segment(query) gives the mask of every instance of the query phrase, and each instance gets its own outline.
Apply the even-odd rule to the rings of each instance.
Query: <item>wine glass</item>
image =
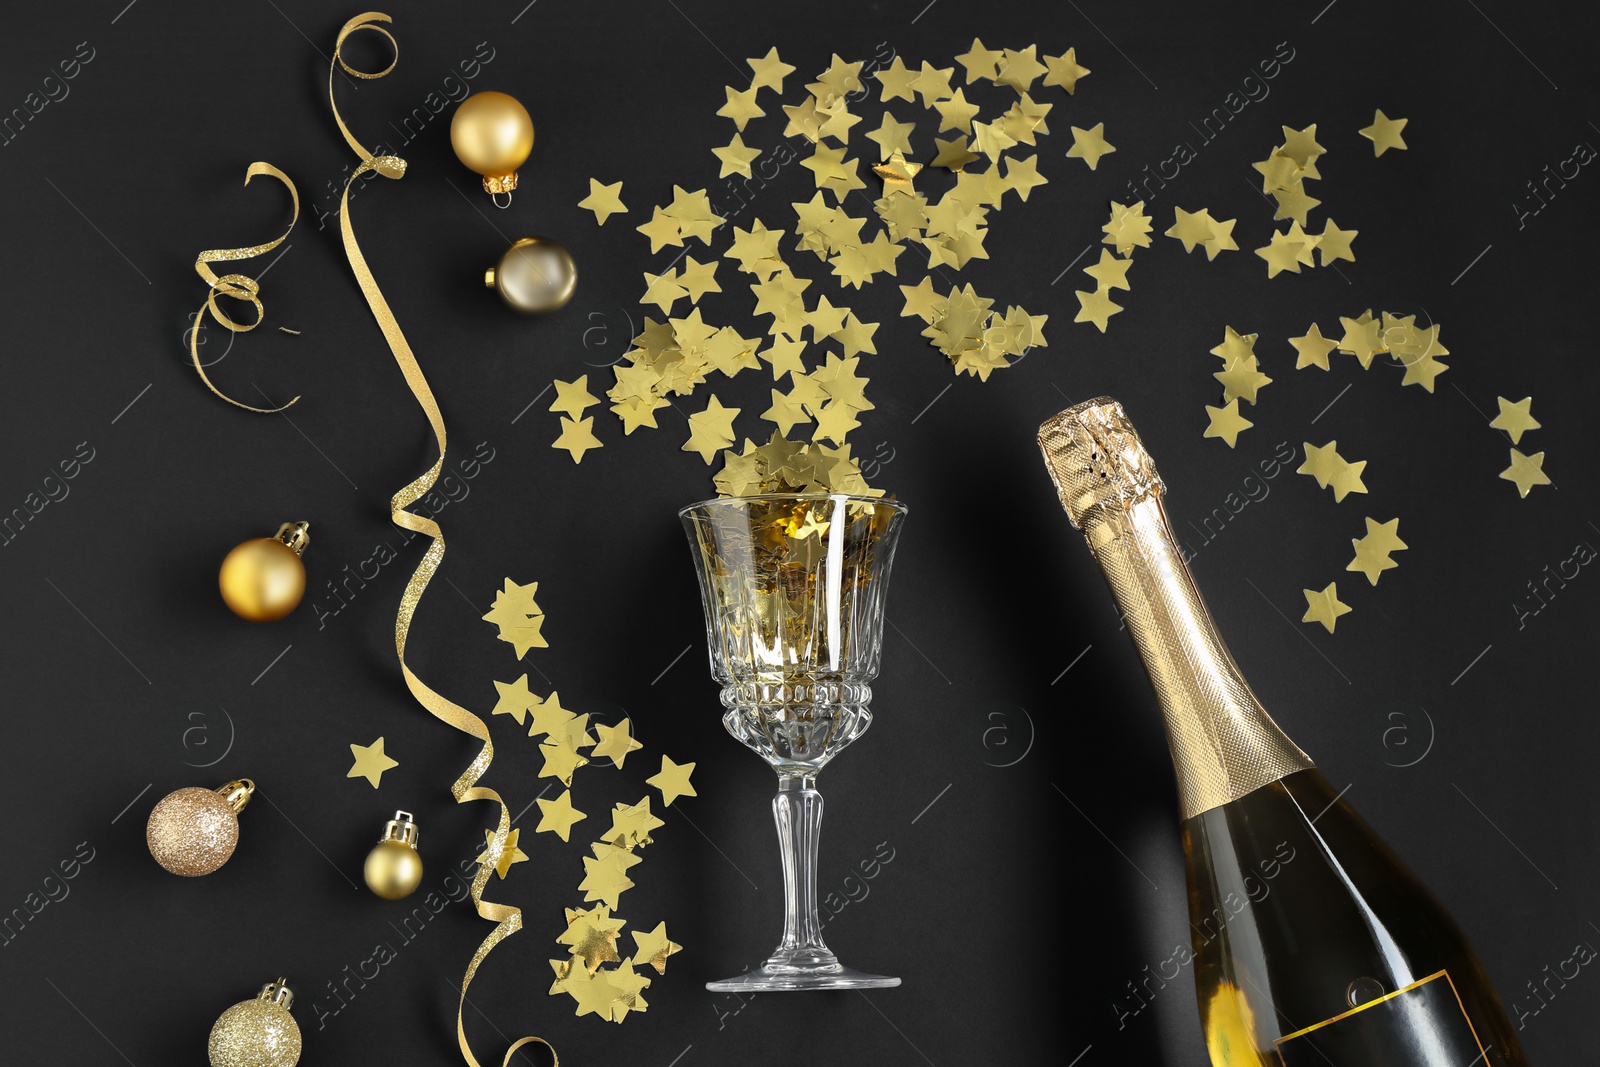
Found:
[[[820,936],[815,864],[824,802],[814,786],[816,773],[871,725],[869,681],[879,672],[886,587],[905,507],[897,502],[846,494],[778,494],[758,497],[724,497],[691,505],[680,512],[693,549],[704,608],[712,674],[720,684],[726,730],[772,765],[780,780],[773,808],[779,838],[785,887],[784,931],[778,947],[757,970],[706,985],[711,991],[734,992],[886,988],[900,985],[900,978],[863,973],[842,965]]]

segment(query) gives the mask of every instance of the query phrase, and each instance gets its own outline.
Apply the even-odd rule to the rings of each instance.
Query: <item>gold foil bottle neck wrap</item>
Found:
[[[1185,820],[1315,764],[1273,722],[1240,672],[1200,596],[1162,506],[1165,486],[1119,402],[1104,397],[1068,408],[1040,426],[1039,444],[1068,516],[1083,533],[1101,567],[1153,685],[1164,715]]]

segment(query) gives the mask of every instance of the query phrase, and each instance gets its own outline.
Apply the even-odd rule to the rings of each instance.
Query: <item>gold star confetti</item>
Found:
[[[887,158],[896,151],[906,154],[911,154],[913,150],[910,141],[910,135],[915,127],[914,123],[899,123],[892,114],[886,111],[883,116],[878,129],[865,135],[879,145],[881,158]]]
[[[1330,634],[1334,632],[1336,620],[1343,615],[1349,613],[1352,609],[1338,600],[1336,583],[1329,583],[1322,591],[1307,589],[1302,590],[1308,606],[1301,622],[1317,622],[1324,626]]]
[[[697,795],[689,779],[696,765],[692,762],[679,765],[663,754],[660,772],[646,780],[647,784],[654,786],[661,792],[664,805],[669,806],[679,797]]]
[[[571,792],[569,788],[554,800],[535,799],[541,811],[541,818],[536,828],[536,832],[552,832],[565,841],[570,840],[570,829],[577,822],[587,818],[586,814],[575,809],[571,803]]]
[[[668,936],[664,920],[653,930],[643,934],[634,930],[631,934],[635,942],[636,948],[633,958],[641,963],[648,964],[661,974],[665,974],[667,958],[681,950],[682,946],[671,941]]]
[[[1281,127],[1285,139],[1284,144],[1276,151],[1281,155],[1292,160],[1300,168],[1305,168],[1319,156],[1325,153],[1326,149],[1316,142],[1316,124],[1312,124],[1303,130],[1297,132],[1287,125]]]
[[[1046,86],[1058,86],[1064,89],[1070,94],[1075,94],[1076,84],[1079,79],[1091,73],[1089,69],[1078,65],[1075,55],[1075,48],[1069,48],[1064,55],[1056,57],[1044,56],[1044,62],[1048,70],[1042,84]]]
[[[1285,271],[1299,273],[1303,242],[1289,240],[1288,232],[1274,232],[1269,244],[1255,250],[1255,254],[1262,258],[1267,264],[1267,273],[1270,280]]]
[[[1527,431],[1541,428],[1541,424],[1531,416],[1531,397],[1526,397],[1519,401],[1512,402],[1503,397],[1497,397],[1499,412],[1489,426],[1506,432],[1513,444],[1519,444],[1522,436]]]
[[[1323,232],[1317,237],[1317,248],[1321,255],[1321,266],[1326,267],[1334,260],[1342,259],[1354,262],[1355,258],[1351,249],[1351,243],[1360,231],[1352,230],[1340,230],[1330,218],[1324,221]]]
[[[620,181],[610,185],[605,185],[591,177],[589,195],[579,202],[578,206],[594,213],[598,225],[604,225],[607,219],[614,214],[626,213],[627,209],[619,196],[624,182]]]
[[[1327,371],[1331,369],[1328,358],[1330,352],[1337,346],[1337,342],[1324,337],[1320,332],[1319,326],[1313,323],[1304,336],[1289,339],[1289,343],[1297,350],[1296,370],[1314,366]]]
[[[1109,317],[1123,310],[1122,306],[1111,301],[1108,288],[1100,287],[1093,292],[1075,291],[1080,303],[1080,308],[1073,322],[1092,322],[1102,333],[1106,333]]]
[[[762,117],[767,113],[755,103],[758,90],[754,87],[741,91],[725,85],[726,103],[715,113],[719,116],[730,118],[735,124],[737,131],[742,132],[750,119]]]
[[[616,768],[621,768],[628,753],[643,748],[642,744],[631,736],[631,719],[624,717],[615,727],[597,723],[595,729],[599,739],[590,754],[593,759],[611,758]]]
[[[904,153],[897,148],[880,164],[873,167],[873,171],[884,181],[886,190],[902,193],[914,192],[913,186],[916,175],[923,169],[921,164],[908,162],[904,157]]]
[[[557,400],[549,406],[548,410],[552,412],[563,412],[575,418],[581,417],[584,410],[599,403],[599,399],[587,391],[587,374],[572,382],[554,380],[553,384],[558,392]]]
[[[1553,484],[1542,469],[1545,453],[1541,452],[1528,456],[1513,447],[1510,451],[1510,465],[1499,474],[1499,478],[1511,481],[1516,484],[1520,497],[1526,498],[1534,486]]]
[[[611,971],[604,969],[593,971],[582,969],[575,969],[561,984],[561,990],[572,996],[576,1003],[575,1016],[580,1017],[589,1014],[597,1014],[604,1019],[611,1019],[616,1001],[623,996],[623,991],[610,982]]]
[[[575,464],[580,463],[583,455],[586,451],[602,447],[602,442],[592,433],[593,415],[576,421],[562,415],[560,419],[562,432],[552,444],[553,448],[566,450],[570,453]]]
[[[649,237],[651,244],[651,254],[668,245],[683,245],[682,234],[678,221],[666,214],[662,207],[656,206],[651,221],[636,227],[637,231]]]
[[[1175,222],[1163,235],[1175,238],[1183,244],[1186,253],[1192,252],[1196,245],[1201,245],[1212,239],[1212,226],[1209,211],[1203,208],[1199,211],[1191,213],[1175,206]]]
[[[1130,207],[1116,202],[1111,203],[1110,221],[1101,228],[1105,235],[1102,243],[1113,246],[1119,256],[1129,256],[1134,247],[1148,247],[1153,223],[1150,217],[1144,213],[1144,201],[1138,201]]]
[[[641,862],[642,858],[625,849],[602,842],[596,842],[591,845],[594,855],[583,859],[586,875],[577,888],[585,894],[584,902],[604,901],[612,909],[617,908],[620,895],[635,884],[626,873],[629,868]]]
[[[533,716],[531,721],[528,737],[548,735],[554,738],[564,737],[566,733],[566,726],[576,718],[575,714],[561,705],[558,691],[552,691],[550,695],[532,709]]]
[[[980,107],[967,101],[963,89],[956,89],[949,98],[934,102],[933,107],[941,115],[941,123],[936,132],[942,132],[953,129],[966,134],[972,133],[972,119],[981,111]]]
[[[1338,454],[1336,441],[1331,441],[1323,446],[1315,446],[1308,442],[1303,443],[1305,460],[1296,472],[1313,476],[1322,488],[1333,488],[1336,502],[1342,501],[1350,492],[1366,493],[1367,489],[1360,478],[1368,461],[1348,462]]]
[[[1235,398],[1222,407],[1205,406],[1210,422],[1203,435],[1208,438],[1222,438],[1231,449],[1236,446],[1237,438],[1242,431],[1255,425],[1239,414],[1239,400]]]
[[[736,132],[728,145],[721,147],[713,147],[711,151],[721,163],[719,178],[725,178],[731,175],[741,175],[745,177],[753,177],[751,163],[762,154],[760,149],[749,147],[743,142],[741,133]]]
[[[662,211],[676,223],[682,237],[695,237],[705,244],[709,244],[713,232],[724,220],[712,212],[706,189],[690,192],[674,185],[674,202]]]
[[[1115,288],[1130,290],[1127,273],[1131,265],[1131,258],[1117,258],[1107,249],[1101,249],[1099,262],[1083,269],[1083,273],[1087,274],[1096,281],[1099,289],[1103,291]]]
[[[1347,566],[1346,570],[1365,574],[1373,586],[1377,585],[1381,572],[1399,566],[1391,557],[1392,552],[1405,550],[1409,547],[1398,537],[1398,518],[1380,524],[1370,516],[1365,519],[1367,533],[1361,538],[1351,540],[1356,556]]]
[[[922,103],[925,108],[932,108],[936,101],[952,96],[950,80],[955,68],[936,68],[925,59],[917,76],[910,84],[910,88],[922,98]]]
[[[967,137],[959,136],[950,140],[934,138],[938,150],[935,158],[930,165],[958,171],[979,157],[970,151]]]
[[[398,766],[398,762],[386,755],[384,751],[385,739],[380,736],[371,745],[365,746],[354,744],[348,745],[355,762],[347,773],[347,778],[365,777],[374,789],[379,787],[382,774],[387,770]]]
[[[566,909],[567,929],[555,940],[560,944],[568,946],[571,954],[582,962],[586,971],[592,975],[604,963],[620,962],[616,949],[616,940],[627,921],[611,917],[609,906],[598,904],[592,909]],[[577,968],[573,969],[572,977],[577,977]]]
[[[604,838],[606,843],[626,849],[642,848],[652,843],[650,832],[664,825],[663,821],[653,815],[650,810],[650,797],[647,795],[634,805],[617,804],[612,813],[612,827]]]
[[[722,292],[721,286],[715,281],[716,261],[702,263],[686,255],[681,275],[677,280],[686,292],[691,303],[697,303],[707,292]]]
[[[541,703],[541,699],[530,691],[528,684],[528,677],[525,673],[514,682],[493,682],[498,694],[497,702],[491,713],[496,715],[503,714],[511,715],[519,725],[524,725],[526,713]]]
[[[493,860],[493,869],[503,881],[510,869],[514,864],[527,861],[529,857],[518,847],[519,829],[512,828],[508,833],[497,859]],[[482,865],[490,865],[495,836],[494,831],[485,829],[486,849],[476,858],[476,862]]]
[[[695,452],[701,455],[706,464],[710,464],[718,451],[732,445],[735,439],[732,428],[733,419],[741,412],[740,408],[725,408],[714,394],[709,397],[706,408],[700,412],[690,414],[688,418],[691,435],[682,447],[683,451]]]
[[[1373,123],[1359,131],[1360,135],[1373,142],[1375,156],[1380,156],[1391,148],[1404,150],[1408,148],[1400,134],[1409,120],[1404,118],[1390,119],[1380,110],[1376,110]]]
[[[1356,356],[1363,369],[1369,369],[1376,353],[1387,351],[1380,322],[1373,319],[1369,310],[1359,320],[1341,316],[1340,321],[1345,333],[1338,343],[1338,351]]]
[[[1257,394],[1259,389],[1271,383],[1272,379],[1260,371],[1254,355],[1234,362],[1222,371],[1216,373],[1212,376],[1224,386],[1224,402],[1240,398],[1254,405],[1257,401]]]
[[[865,63],[861,62],[848,63],[836,54],[832,54],[829,69],[821,74],[816,82],[809,83],[807,87],[819,100],[825,101],[831,98],[842,98],[863,88],[859,75]]]
[[[1218,220],[1210,217],[1207,213],[1211,234],[1204,244],[1209,262],[1214,260],[1221,251],[1238,250],[1239,247],[1232,237],[1232,232],[1237,220]]]
[[[607,971],[606,981],[618,990],[618,994],[611,1004],[614,1022],[621,1023],[630,1011],[644,1011],[649,1007],[641,992],[652,984],[648,977],[636,973],[637,962],[631,957],[621,961],[617,967]]]
[[[499,631],[499,639],[514,644],[519,660],[532,647],[548,647],[541,633],[544,615],[533,598],[538,584],[519,585],[506,577],[503,589],[497,592],[493,608],[481,618],[496,625]]]
[[[1104,122],[1086,130],[1075,126],[1069,127],[1074,139],[1074,144],[1065,154],[1070,158],[1078,158],[1083,160],[1091,170],[1096,170],[1100,157],[1117,151],[1103,136]]]
[[[918,73],[906,68],[901,57],[897,54],[889,66],[874,72],[881,85],[881,99],[885,104],[892,99],[903,99],[907,101],[915,101],[911,86],[918,77]]]
[[[655,275],[645,272],[646,291],[640,302],[644,304],[654,304],[664,312],[670,314],[675,303],[688,296],[688,291],[679,283],[677,270],[673,269],[661,275]],[[575,416],[581,413],[575,412]]]
[[[966,70],[966,84],[970,85],[979,80],[995,81],[998,73],[998,65],[1004,58],[1004,52],[986,48],[976,36],[968,52],[955,57],[956,61]]]
[[[549,739],[539,744],[539,751],[544,760],[537,777],[551,777],[570,788],[575,771],[589,762],[567,736],[552,733]],[[575,724],[578,719],[573,719],[567,725]]]
[[[1232,326],[1226,326],[1224,339],[1219,345],[1210,350],[1210,354],[1216,355],[1223,360],[1225,370],[1241,360],[1254,359],[1253,346],[1259,335],[1255,334],[1241,335]]]
[[[1013,87],[1020,93],[1025,93],[1039,76],[1047,72],[1048,68],[1039,62],[1036,54],[1037,50],[1035,44],[1021,50],[1003,49],[1003,62],[999,66],[996,83]]]
[[[773,46],[765,57],[757,58],[748,58],[746,62],[752,69],[753,75],[750,85],[752,91],[762,88],[770,88],[781,97],[783,82],[786,76],[795,71],[795,67],[785,63],[780,59],[777,48]]]

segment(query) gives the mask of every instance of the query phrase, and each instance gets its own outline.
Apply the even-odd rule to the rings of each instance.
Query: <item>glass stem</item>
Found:
[[[769,963],[801,968],[838,967],[837,960],[822,940],[818,904],[816,870],[823,802],[812,777],[793,778],[784,777],[772,804],[779,838],[785,886],[785,917],[783,938]]]

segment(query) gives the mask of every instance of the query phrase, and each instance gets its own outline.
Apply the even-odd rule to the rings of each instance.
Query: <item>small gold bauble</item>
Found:
[[[483,176],[485,189],[491,193],[509,193],[516,185],[516,172],[529,156],[534,142],[534,127],[528,112],[518,100],[504,93],[487,91],[472,94],[460,104],[452,118],[450,134],[453,149],[463,164]]]
[[[417,849],[419,830],[408,811],[396,811],[394,818],[387,823],[379,843],[369,853],[364,864],[364,877],[369,888],[381,898],[391,900],[403,899],[416,890],[423,876],[423,861]]]
[[[256,999],[235,1004],[224,1012],[213,1025],[208,1044],[208,1055],[212,1067],[295,1067],[301,1054],[302,1040],[299,1028],[289,1010],[293,1000],[292,993],[281,978],[265,986]]]
[[[214,872],[230,859],[238,840],[239,830],[237,816],[247,804],[255,786],[248,778],[229,783],[215,790],[193,787],[181,789],[169,794],[156,804],[147,823],[147,846],[154,859],[169,872],[187,877],[196,877]]]
[[[285,523],[274,537],[253,539],[236,546],[224,560],[219,572],[219,587],[224,601],[235,614],[249,621],[266,622],[277,620],[292,612],[302,598],[306,582],[305,569],[300,557],[309,542],[309,523]]]
[[[561,308],[571,299],[577,280],[577,268],[567,248],[552,239],[541,237],[525,237],[511,244],[495,266],[485,272],[485,286],[496,290],[507,305],[526,314],[542,314]]]

